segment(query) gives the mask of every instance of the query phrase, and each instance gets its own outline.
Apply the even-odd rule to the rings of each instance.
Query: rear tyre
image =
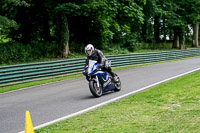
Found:
[[[97,83],[95,81],[91,80],[90,82],[89,80],[89,88],[91,92],[93,95],[93,96],[97,97],[101,97],[102,95],[102,87],[101,83],[99,83],[99,87],[97,87]]]

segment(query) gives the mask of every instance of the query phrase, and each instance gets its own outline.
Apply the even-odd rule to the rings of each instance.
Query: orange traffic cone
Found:
[[[26,111],[25,120],[25,133],[34,133],[33,127],[30,114],[29,111]]]

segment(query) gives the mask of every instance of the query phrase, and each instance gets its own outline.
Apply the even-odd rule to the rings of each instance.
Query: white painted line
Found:
[[[118,100],[134,94],[142,91],[157,85],[173,79],[177,78],[190,73],[200,70],[200,68],[198,68],[193,70],[192,70],[178,75],[164,80],[160,81],[150,85],[137,90],[131,92],[118,97],[112,99],[107,101],[94,106],[88,108],[72,114],[66,116],[52,121],[39,125],[35,127],[34,126],[34,130],[50,125],[60,121],[65,120],[72,117],[76,116],[94,109],[102,106],[107,104]],[[18,132],[20,133],[24,133],[24,131],[20,131],[22,132]]]

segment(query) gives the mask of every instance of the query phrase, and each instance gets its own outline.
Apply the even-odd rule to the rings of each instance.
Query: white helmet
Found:
[[[89,45],[85,46],[85,51],[86,55],[91,56],[94,50],[94,46],[91,44],[87,44]]]

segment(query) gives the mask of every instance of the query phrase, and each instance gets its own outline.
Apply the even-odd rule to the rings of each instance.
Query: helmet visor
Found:
[[[91,50],[86,50],[86,54],[89,55],[91,55]]]

